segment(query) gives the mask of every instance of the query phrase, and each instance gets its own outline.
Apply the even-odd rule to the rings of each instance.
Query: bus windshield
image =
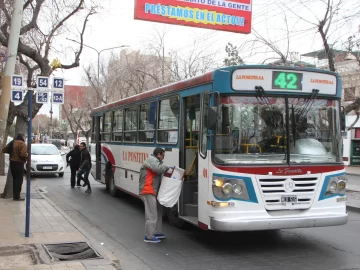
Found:
[[[338,101],[322,99],[274,97],[256,97],[232,96],[221,98],[220,119],[217,124],[215,147],[215,162],[219,164],[283,164],[288,162],[293,163],[327,163],[340,162],[340,147],[341,139],[338,125],[339,106]],[[286,135],[290,133],[290,138]]]

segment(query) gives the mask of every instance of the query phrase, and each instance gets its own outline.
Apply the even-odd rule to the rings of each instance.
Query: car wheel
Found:
[[[59,173],[59,177],[63,177],[64,175],[64,173]]]
[[[110,180],[111,181],[108,181],[110,185],[109,190],[110,188],[110,194],[114,197],[116,197],[118,194],[119,193],[115,185],[114,178],[114,176],[112,176]]]

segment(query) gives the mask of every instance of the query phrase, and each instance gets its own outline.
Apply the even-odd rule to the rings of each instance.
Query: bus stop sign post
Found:
[[[27,168],[26,174],[27,178],[26,202],[26,218],[25,233],[25,237],[29,237],[30,235],[30,194],[31,188],[30,190],[31,180],[31,148],[32,128],[32,104],[33,92],[32,90],[28,90],[28,132],[27,145],[28,157],[27,164],[26,168]]]

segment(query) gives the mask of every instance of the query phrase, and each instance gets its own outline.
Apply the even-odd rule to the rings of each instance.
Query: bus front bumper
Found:
[[[223,231],[253,231],[262,230],[285,229],[297,228],[318,227],[333,226],[347,224],[348,216],[347,212],[342,214],[335,214],[323,216],[310,216],[302,217],[282,218],[260,219],[222,219],[210,218],[210,225],[212,230]]]

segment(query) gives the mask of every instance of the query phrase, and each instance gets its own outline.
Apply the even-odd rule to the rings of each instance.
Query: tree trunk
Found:
[[[10,169],[10,163],[9,166],[6,182],[6,184],[3,193],[1,194],[1,198],[6,199],[12,198],[13,196],[13,178]]]
[[[26,132],[27,130],[27,119],[18,116],[16,122],[15,132],[15,136],[17,136],[18,133],[21,132],[25,134],[27,136]]]
[[[0,145],[0,175],[3,176],[5,175],[5,156],[6,155],[2,154],[2,148],[6,146],[7,140],[7,139],[9,132],[10,127],[8,124],[5,130],[3,145]]]

